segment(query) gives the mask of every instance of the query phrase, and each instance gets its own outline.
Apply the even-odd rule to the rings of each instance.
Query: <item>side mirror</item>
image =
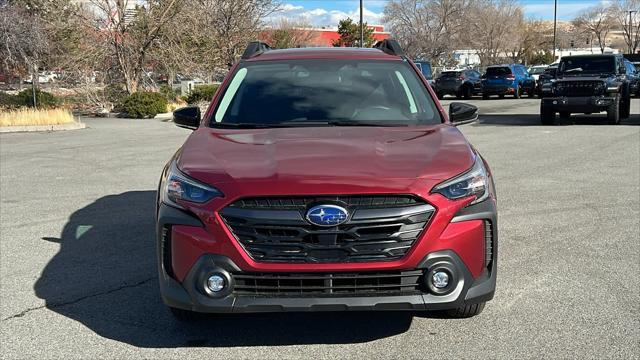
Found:
[[[201,119],[201,112],[199,107],[195,106],[186,107],[173,111],[173,120],[176,126],[193,130],[197,129],[199,127]]]
[[[466,103],[454,102],[450,104],[449,111],[449,117],[452,125],[456,126],[473,122],[478,120],[478,107]]]

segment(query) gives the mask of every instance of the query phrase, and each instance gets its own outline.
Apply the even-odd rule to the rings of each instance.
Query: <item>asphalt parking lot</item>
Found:
[[[67,132],[0,134],[0,281],[2,358],[186,358],[195,359],[286,358],[639,358],[640,348],[640,99],[632,100],[632,117],[617,126],[606,125],[604,115],[576,116],[562,126],[539,126],[538,115],[539,99],[473,100],[481,109],[480,123],[465,125],[460,128],[492,166],[499,198],[499,266],[497,294],[482,314],[472,319],[454,320],[409,313],[355,313],[273,314],[209,316],[191,325],[176,323],[160,301],[156,276],[153,221],[155,193],[161,168],[190,132],[158,120],[85,119],[88,129]]]

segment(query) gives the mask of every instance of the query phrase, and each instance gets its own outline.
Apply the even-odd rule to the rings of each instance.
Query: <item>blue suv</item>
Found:
[[[487,99],[492,95],[497,95],[501,98],[508,94],[513,95],[516,99],[521,97],[525,93],[530,97],[535,96],[535,80],[528,72],[524,65],[516,64],[507,64],[503,65],[494,65],[487,68],[486,72],[482,77],[482,85],[483,99]]]

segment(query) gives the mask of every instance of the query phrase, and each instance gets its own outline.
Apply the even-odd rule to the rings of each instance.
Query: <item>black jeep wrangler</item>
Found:
[[[583,113],[588,114],[606,111],[609,124],[619,124],[621,118],[629,118],[631,105],[629,81],[626,76],[624,60],[623,55],[604,54],[600,55],[587,55],[563,57],[560,62],[557,71],[555,80],[545,85],[542,90],[544,97],[541,101],[541,123],[551,125],[557,123],[556,112],[560,114],[560,119],[568,119],[572,113]]]

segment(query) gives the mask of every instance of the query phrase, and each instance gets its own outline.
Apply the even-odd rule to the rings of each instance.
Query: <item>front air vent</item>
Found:
[[[160,250],[161,251],[162,263],[165,271],[169,276],[174,277],[172,266],[171,241],[171,226],[167,225],[162,227]]]
[[[485,260],[485,266],[487,269],[491,269],[492,262],[493,256],[493,233],[492,222],[485,220],[484,222],[485,236],[484,234],[485,241],[484,239],[485,254],[484,258]]]

